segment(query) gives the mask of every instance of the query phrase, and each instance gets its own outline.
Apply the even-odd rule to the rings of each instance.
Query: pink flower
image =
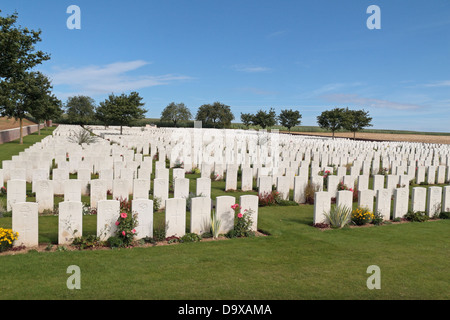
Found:
[[[120,224],[119,221],[116,221],[115,224],[117,226]]]
[[[122,234],[124,237],[126,233],[124,232],[126,231],[122,231]]]
[[[121,218],[127,218],[127,214],[124,212],[123,212],[120,214]]]
[[[235,209],[239,207],[239,205],[237,204],[235,204],[230,207],[233,209]]]
[[[237,216],[239,217],[237,218],[242,218],[243,216],[242,212],[241,214],[240,212]]]
[[[349,188],[349,191],[353,191],[353,189],[351,188]]]
[[[136,231],[135,229],[132,229],[132,232],[133,234],[137,232]]]

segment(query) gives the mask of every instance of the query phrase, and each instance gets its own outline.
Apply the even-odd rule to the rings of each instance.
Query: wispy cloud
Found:
[[[267,35],[267,38],[273,38],[281,36],[287,33],[289,31],[285,30],[280,30],[278,31],[272,32]]]
[[[424,87],[450,87],[450,80],[446,80],[442,81],[439,81],[431,83],[421,85]]]
[[[278,93],[279,92],[268,90],[252,87],[246,87],[244,88],[239,88],[238,91],[246,93],[249,93],[257,95],[264,95],[262,96],[269,95],[274,95]]]
[[[172,74],[158,75],[130,75],[130,73],[150,64],[151,63],[141,60],[124,62],[118,62],[101,66],[94,65],[78,68],[71,67],[69,68],[59,68],[50,73],[49,75],[56,90],[60,91],[64,88],[65,95],[81,94],[92,95],[98,95],[116,92],[123,92],[161,85],[166,85],[174,81],[192,79],[188,76]]]
[[[252,73],[265,72],[271,70],[270,68],[260,66],[252,65],[248,65],[239,64],[231,66],[233,69],[240,72]]]
[[[344,103],[356,105],[362,107],[383,108],[387,109],[404,110],[417,110],[425,107],[419,105],[408,103],[402,103],[385,100],[379,99],[367,98],[359,96],[355,94],[327,94],[320,97],[331,102],[340,103]]]

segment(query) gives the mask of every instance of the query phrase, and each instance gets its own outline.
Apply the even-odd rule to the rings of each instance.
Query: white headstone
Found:
[[[137,213],[137,220],[138,224],[136,227],[136,238],[137,240],[148,237],[153,237],[153,200],[145,199],[132,199],[132,210],[133,214]]]
[[[165,209],[166,237],[174,236],[181,237],[185,235],[186,223],[186,199],[176,198],[172,198],[165,201]]]
[[[327,221],[325,214],[329,212],[331,208],[331,198],[329,193],[324,191],[317,191],[319,192],[315,192],[314,203],[314,209],[313,224],[324,223]]]
[[[120,215],[120,202],[117,200],[102,200],[98,202],[97,219],[97,236],[103,241],[108,239],[109,237],[114,236],[117,229],[117,227],[115,224]]]
[[[81,202],[81,182],[78,180],[70,179],[65,181],[64,182],[64,201],[70,201]]]
[[[7,211],[11,211],[12,210],[12,206],[14,203],[21,202],[26,202],[26,180],[11,180],[7,181]]]
[[[134,179],[133,182],[133,199],[149,199],[150,184],[150,180],[142,179]]]
[[[390,190],[386,189],[378,189],[376,192],[376,197],[375,212],[378,212],[383,218],[383,220],[389,220],[390,218],[391,202],[391,195]]]
[[[185,178],[178,178],[174,180],[174,198],[187,198],[189,195],[189,188],[190,186],[189,179]]]
[[[159,208],[162,209],[165,207],[165,200],[168,199],[168,189],[169,185],[167,179],[154,179],[153,182],[153,200],[158,199],[160,204]]]
[[[97,208],[98,202],[98,201],[103,200],[107,200],[107,180],[95,179],[91,180],[90,187],[90,207],[93,208]]]
[[[258,196],[254,195],[243,195],[241,196],[240,197],[240,205],[241,209],[240,209],[242,214],[246,213],[249,214],[250,218],[252,222],[251,227],[250,226],[251,231],[257,231],[258,215]]]
[[[408,212],[409,196],[409,189],[407,188],[397,188],[395,189],[394,190],[394,200],[393,215],[393,219],[400,218],[402,218]]]
[[[58,244],[62,245],[67,244],[71,244],[76,237],[81,237],[83,225],[82,220],[83,213],[82,212],[82,202],[72,201],[65,201],[59,203],[58,228]]]
[[[197,178],[196,181],[196,195],[210,198],[211,196],[211,179],[209,178]]]
[[[14,241],[14,246],[20,246],[33,247],[38,246],[39,235],[38,230],[38,204],[29,202],[17,202],[12,204],[12,230],[18,233],[18,239]]]
[[[431,217],[441,212],[442,192],[442,187],[433,186],[428,188],[427,211],[426,209],[426,211],[428,216]]]
[[[36,187],[36,202],[38,203],[39,213],[41,213],[46,210],[50,210],[53,211],[54,205],[54,204],[53,181],[49,180],[37,180],[39,181],[35,181]]]
[[[234,228],[234,215],[235,213],[231,206],[234,205],[236,200],[235,197],[229,196],[218,196],[216,199],[216,217],[220,220],[220,224],[219,233],[226,233]]]
[[[414,212],[425,212],[426,208],[426,199],[427,189],[423,187],[413,187],[412,189],[411,206],[411,210]]]
[[[191,213],[190,224],[190,232],[195,233],[200,235],[205,232],[209,232],[211,227],[211,199],[208,197],[195,197],[191,199],[191,210],[190,208]]]

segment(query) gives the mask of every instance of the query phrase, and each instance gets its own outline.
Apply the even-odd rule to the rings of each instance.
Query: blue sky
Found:
[[[0,7],[2,17],[17,10],[21,26],[42,30],[42,41],[37,47],[51,54],[51,59],[37,68],[52,79],[55,93],[64,101],[70,96],[81,94],[90,96],[98,102],[102,101],[111,93],[119,94],[137,90],[144,99],[148,117],[159,117],[164,107],[172,102],[184,102],[194,115],[201,104],[218,101],[229,105],[238,121],[241,114],[274,107],[277,113],[282,109],[290,108],[300,110],[303,125],[316,125],[316,118],[322,111],[337,107],[368,110],[373,118],[373,128],[450,132],[450,0],[421,1],[407,0],[385,1],[378,0],[302,1],[230,0],[226,1],[206,0],[115,1],[97,0],[93,1],[35,0],[11,1],[3,0]],[[69,30],[65,22],[71,15],[65,12],[71,4],[81,8],[81,30]],[[381,30],[369,30],[365,22],[372,15],[365,12],[370,5],[378,5],[381,13]]]

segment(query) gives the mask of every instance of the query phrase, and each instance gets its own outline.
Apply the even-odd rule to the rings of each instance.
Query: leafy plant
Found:
[[[201,240],[201,237],[198,235],[194,233],[186,233],[185,235],[180,238],[180,242],[197,242]]]
[[[351,219],[354,224],[359,225],[363,225],[372,222],[374,215],[368,208],[364,208],[358,207],[352,211],[352,214]]]
[[[68,137],[68,140],[73,143],[76,143],[80,145],[85,144],[90,144],[96,142],[98,138],[97,136],[91,134],[89,130],[82,127],[81,126],[78,130],[74,130],[72,135]]]
[[[413,222],[423,222],[428,220],[429,218],[425,211],[415,211],[409,210],[405,216],[403,217],[407,220]]]
[[[2,252],[8,250],[12,247],[13,241],[17,239],[19,235],[18,232],[15,232],[11,229],[0,228],[0,252]]]
[[[332,206],[332,207],[328,213],[324,213],[329,222],[332,228],[342,228],[348,224],[351,220],[352,211],[349,207],[339,205],[341,206]]]
[[[376,225],[380,225],[383,224],[384,219],[382,215],[379,211],[373,213],[374,216],[372,220],[372,224]]]
[[[211,232],[213,236],[213,238],[217,238],[219,234],[220,225],[221,223],[220,219],[218,219],[217,214],[215,210],[212,210],[211,213]]]
[[[133,215],[130,213],[122,212],[116,222],[117,230],[117,237],[122,240],[122,246],[126,247],[131,245],[133,241],[136,234],[135,228],[137,225],[137,214]]]
[[[120,237],[116,236],[112,236],[108,238],[107,241],[108,246],[112,248],[119,248],[123,246],[123,241]]]
[[[447,212],[442,212],[439,214],[439,218],[442,219],[450,219],[450,212],[446,211]]]
[[[309,181],[306,186],[304,191],[304,195],[306,203],[309,204],[314,204],[314,202],[315,192],[319,191],[319,185],[317,185]]]
[[[80,250],[104,246],[102,241],[100,241],[100,238],[94,235],[89,235],[87,236],[83,236],[74,238],[72,245],[77,246]]]
[[[251,230],[252,222],[251,216],[252,210],[245,210],[242,214],[240,204],[235,204],[230,207],[235,210],[234,228],[227,233],[227,237],[231,238],[238,237],[246,237],[253,236],[254,232]]]

